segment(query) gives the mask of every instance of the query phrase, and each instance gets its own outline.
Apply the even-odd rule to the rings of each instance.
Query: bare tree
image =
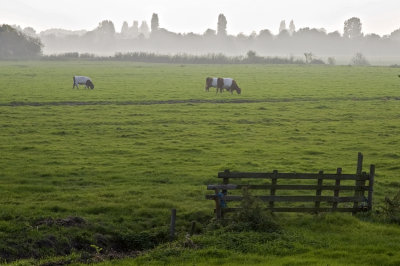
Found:
[[[306,53],[304,53],[304,54],[306,61],[307,64],[311,63],[313,59],[313,54],[310,52]]]
[[[351,59],[351,63],[356,66],[365,66],[369,65],[369,62],[368,61],[362,53],[356,53],[354,57]]]

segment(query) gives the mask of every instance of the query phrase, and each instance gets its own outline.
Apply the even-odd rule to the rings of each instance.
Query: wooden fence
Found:
[[[257,195],[253,195],[266,203],[266,208],[273,212],[308,212],[312,213],[327,212],[349,212],[356,213],[362,211],[367,211],[372,209],[375,166],[371,164],[369,174],[362,171],[363,154],[359,153],[358,158],[356,174],[343,174],[341,168],[337,168],[336,174],[325,174],[322,170],[318,173],[279,173],[276,169],[271,173],[243,172],[231,172],[227,170],[218,173],[218,178],[222,179],[222,184],[212,185],[207,186],[207,190],[215,190],[214,194],[206,195],[206,199],[215,200],[216,205],[215,212],[217,218],[222,218],[225,213],[238,210],[238,208],[229,208],[227,205],[235,201],[240,201],[244,198],[242,194],[233,194],[244,189],[257,191]],[[291,195],[277,195],[282,191],[285,191]],[[293,206],[294,203],[302,203],[302,206]],[[287,204],[284,206],[275,206],[282,203]],[[307,182],[312,184],[298,184]]]

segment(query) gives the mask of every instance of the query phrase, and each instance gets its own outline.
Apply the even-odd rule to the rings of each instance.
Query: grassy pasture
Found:
[[[397,69],[384,67],[219,65],[173,65],[112,62],[0,62],[0,205],[0,256],[3,261],[27,257],[44,258],[93,251],[93,247],[112,247],[128,253],[132,250],[146,250],[167,239],[170,208],[178,208],[178,232],[181,237],[187,232],[191,221],[197,221],[199,234],[193,238],[199,249],[190,249],[174,244],[166,244],[133,260],[129,259],[104,264],[187,264],[193,262],[199,265],[218,264],[250,264],[303,265],[400,264],[400,228],[367,215],[356,217],[345,214],[315,216],[307,215],[278,215],[285,232],[277,235],[249,232],[228,234],[225,239],[217,234],[206,233],[204,228],[213,215],[214,202],[204,199],[206,184],[217,183],[216,173],[227,168],[240,171],[271,171],[275,169],[285,172],[335,172],[337,167],[343,167],[343,173],[355,173],[357,152],[364,152],[365,170],[370,163],[376,164],[375,209],[382,205],[385,196],[392,196],[400,190],[400,83]],[[203,91],[206,76],[233,76],[242,89],[242,95]],[[95,90],[72,89],[72,78],[75,74],[92,76]],[[82,217],[86,222],[72,226],[59,226],[69,216]]]

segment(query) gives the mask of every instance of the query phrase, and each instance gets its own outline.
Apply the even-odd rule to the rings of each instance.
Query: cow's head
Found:
[[[241,89],[237,84],[235,80],[233,80],[232,83],[232,88],[231,86],[232,90],[237,90],[235,91],[239,94],[241,94]]]
[[[91,80],[87,80],[86,82],[86,86],[92,89],[94,89],[94,85]]]

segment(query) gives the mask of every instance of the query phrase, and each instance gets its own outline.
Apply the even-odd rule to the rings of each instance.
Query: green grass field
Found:
[[[77,263],[90,262],[106,259],[102,265],[151,264],[192,265],[400,265],[400,226],[388,223],[378,212],[384,204],[385,196],[393,197],[400,191],[400,83],[398,69],[388,67],[219,65],[173,65],[112,62],[0,62],[0,205],[0,262],[26,265],[56,261]],[[311,215],[279,214],[276,218],[283,228],[279,233],[253,232],[229,232],[207,229],[213,215],[214,202],[205,199],[207,184],[217,183],[216,173],[227,168],[238,171],[271,171],[276,169],[282,172],[335,172],[337,167],[343,167],[343,173],[356,173],[357,152],[363,152],[365,168],[370,164],[376,165],[373,213],[354,216],[347,214]],[[203,91],[206,76],[234,77],[242,89],[242,95]],[[72,75],[86,75],[92,77],[96,89],[72,89]],[[177,208],[177,242],[167,243],[170,209]],[[182,244],[193,220],[197,222],[196,234],[192,238],[196,247],[188,247]],[[110,253],[118,251],[114,261],[102,253]],[[82,218],[67,226],[68,217]]]

